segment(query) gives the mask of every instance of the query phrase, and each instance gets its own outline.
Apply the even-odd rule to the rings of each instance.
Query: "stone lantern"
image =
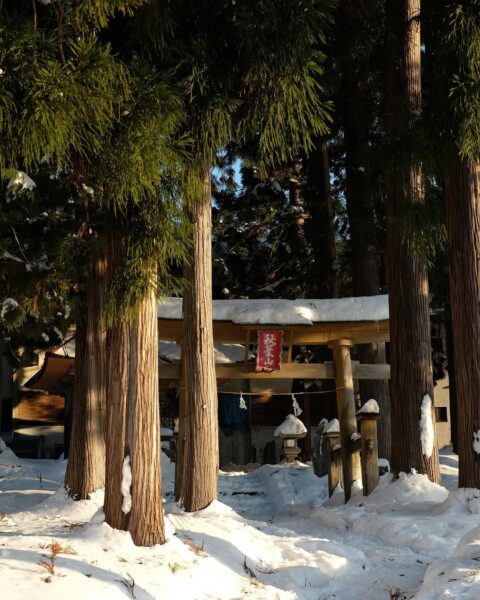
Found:
[[[274,437],[283,438],[282,457],[286,458],[288,464],[294,463],[301,451],[296,442],[300,438],[307,436],[307,430],[304,424],[296,416],[289,414],[281,425],[277,427],[274,433]]]

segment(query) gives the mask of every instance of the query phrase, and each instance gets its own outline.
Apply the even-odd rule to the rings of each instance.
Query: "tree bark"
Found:
[[[185,271],[186,285],[183,307],[184,339],[183,351],[184,355],[186,418],[182,425],[185,439],[181,500],[186,511],[200,510],[210,504],[217,497],[217,480],[219,456],[218,443],[218,405],[214,358],[212,314],[211,198],[210,167],[206,164],[201,167],[202,185],[202,196],[195,200],[189,211],[194,230],[190,259]]]
[[[130,385],[127,429],[128,433],[127,448],[130,458],[132,480],[131,487],[131,509],[128,515],[128,529],[135,544],[141,546],[149,546],[165,543],[165,538],[161,482],[160,411],[158,381],[158,344],[157,305],[155,292],[152,290],[142,302],[139,308],[137,319],[132,325],[130,333],[130,352],[132,359],[130,365]]]
[[[457,403],[456,407],[458,435],[457,440],[459,460],[459,487],[480,487],[480,456],[474,449],[473,444],[475,436],[480,430],[480,181],[480,163],[470,163],[457,157],[449,161],[446,179],[446,194],[450,276],[450,299],[454,354],[454,366]]]
[[[452,318],[450,302],[449,300],[445,308],[446,350],[447,348],[447,368],[449,380],[449,398],[450,414],[451,436],[452,448],[454,452],[458,454],[458,404],[456,388],[455,366],[452,323]],[[452,292],[449,284],[448,298]],[[451,272],[450,273],[450,279],[452,279]]]
[[[179,426],[177,438],[175,474],[175,484],[174,489],[176,502],[180,502],[182,497],[183,469],[184,467],[184,460],[186,449],[186,431],[187,407],[185,389],[185,361],[183,347],[181,353],[179,388]]]
[[[122,510],[123,498],[121,488],[123,476],[123,464],[127,451],[127,408],[129,391],[130,324],[125,318],[114,323],[107,331],[107,383],[106,406],[106,473],[104,506],[105,520],[111,527],[126,531],[128,523],[127,516]],[[110,274],[109,281],[113,280],[113,275],[121,259],[122,247],[120,240],[112,238],[109,249],[109,268]]]
[[[354,296],[368,296],[380,294],[379,254],[377,244],[377,229],[375,221],[375,195],[370,162],[369,129],[373,120],[372,113],[373,96],[372,79],[368,63],[359,70],[346,65],[343,70],[341,108],[343,120],[345,151],[345,192],[350,231],[351,256],[353,291]],[[378,425],[378,446],[380,456],[389,459],[391,454],[391,425],[388,380],[362,380],[358,383],[362,404],[373,397],[378,403],[380,410]],[[354,39],[359,33],[365,8],[352,0],[342,0],[339,9],[339,23],[344,39]],[[361,363],[383,364],[387,361],[385,343],[359,345],[358,350],[358,357]],[[351,62],[352,58],[348,52],[344,59]]]
[[[106,256],[100,256],[93,265],[85,283],[85,319],[78,321],[76,331],[76,342],[72,429],[68,463],[65,478],[65,486],[70,496],[76,499],[87,499],[90,493],[104,486],[105,476],[105,392],[106,370],[106,328],[102,322],[101,311],[104,302],[106,273]]]
[[[402,231],[401,223],[410,204],[423,201],[423,180],[421,167],[412,156],[401,155],[400,149],[405,146],[405,136],[421,114],[420,0],[392,0],[386,3],[388,60],[386,99],[386,133],[392,152],[399,155],[389,174],[387,185],[387,274],[389,290],[391,369],[390,391],[392,423],[392,447],[391,464],[393,473],[408,472],[413,468],[427,475],[433,481],[439,481],[438,451],[435,444],[431,456],[424,455],[420,438],[420,417],[423,397],[428,394],[432,400],[432,418],[434,422],[433,395],[433,382],[431,356],[428,273],[425,265]]]
[[[317,147],[305,161],[306,167],[307,184],[304,190],[306,204],[310,213],[309,231],[313,253],[312,278],[310,289],[314,298],[333,298],[338,297],[338,281],[336,275],[336,267],[337,255],[335,234],[334,211],[331,193],[328,148],[326,143],[322,138],[318,143]]]

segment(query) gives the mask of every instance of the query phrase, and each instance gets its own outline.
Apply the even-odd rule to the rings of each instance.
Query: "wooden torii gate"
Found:
[[[365,364],[351,363],[350,347],[357,344],[388,342],[389,338],[389,320],[373,321],[323,322],[306,325],[239,323],[223,320],[213,320],[214,343],[241,344],[246,348],[243,362],[230,364],[216,364],[216,377],[223,380],[228,379],[332,379],[336,381],[337,412],[340,425],[340,436],[344,491],[346,501],[350,498],[353,481],[361,479],[361,469],[359,452],[352,440],[352,434],[357,434],[357,425],[353,383],[355,379],[390,379],[390,366],[386,364]],[[283,344],[287,357],[280,370],[269,373],[255,372],[255,362],[249,360],[249,347],[256,342],[257,330],[282,329],[284,333]],[[292,358],[292,348],[301,345],[328,345],[333,351],[333,363],[293,363]],[[158,323],[159,339],[173,341],[182,346],[183,327],[181,318],[164,318],[160,309]],[[159,365],[159,379],[181,379],[183,368],[181,363]]]

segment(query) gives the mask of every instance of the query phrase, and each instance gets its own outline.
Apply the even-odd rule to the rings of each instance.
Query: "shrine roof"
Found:
[[[336,299],[299,299],[295,300],[277,299],[247,299],[213,300],[213,321],[228,321],[235,324],[244,325],[312,325],[316,323],[355,322],[371,322],[388,320],[389,316],[388,303],[388,295],[379,295],[375,296],[342,298]],[[182,320],[182,298],[167,298],[160,301],[158,305],[158,318],[166,320]]]

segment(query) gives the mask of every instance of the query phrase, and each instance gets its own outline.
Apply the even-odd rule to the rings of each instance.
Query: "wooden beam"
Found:
[[[333,363],[284,363],[280,371],[275,371],[271,373],[256,373],[254,363],[232,363],[228,364],[216,364],[216,379],[331,379],[335,379],[335,368]],[[390,365],[380,364],[360,364],[352,362],[353,379],[390,379]],[[180,374],[179,363],[159,364],[159,379],[178,379]]]
[[[334,379],[334,368],[332,364],[316,363],[318,364],[283,363],[280,371],[274,371],[270,373],[260,372],[255,372],[255,363],[234,363],[230,364],[216,364],[216,377],[222,379],[262,379],[266,380],[271,379],[291,379],[295,378],[306,379]]]
[[[331,346],[335,362],[337,409],[340,426],[340,436],[345,502],[351,498],[351,490],[353,482],[361,479],[361,466],[359,453],[353,451],[351,438],[352,434],[357,433],[357,426],[354,394],[352,364],[350,354],[351,340],[342,339],[334,342]]]
[[[234,343],[245,344],[246,332],[262,329],[281,329],[290,337],[285,337],[286,344],[301,345],[328,344],[337,339],[349,339],[356,343],[369,343],[384,342],[389,340],[389,324],[388,320],[376,322],[348,322],[318,323],[311,325],[242,325],[224,321],[213,321],[214,337],[215,343]],[[158,319],[159,339],[174,341],[181,340],[183,333],[182,320]]]

